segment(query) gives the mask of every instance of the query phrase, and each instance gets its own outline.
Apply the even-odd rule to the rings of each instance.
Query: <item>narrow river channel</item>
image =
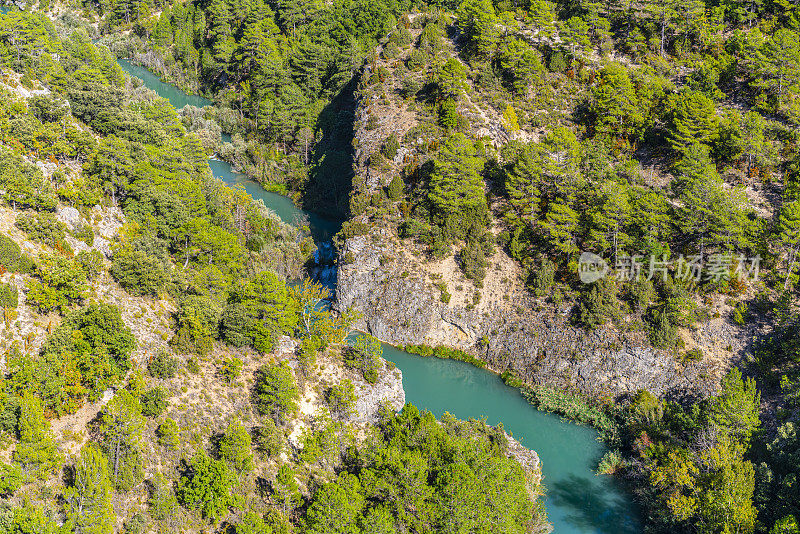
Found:
[[[545,506],[555,534],[638,534],[641,530],[635,505],[613,477],[594,475],[598,460],[605,451],[593,429],[563,421],[557,416],[536,410],[514,389],[507,386],[494,374],[461,362],[412,355],[385,344],[383,357],[395,363],[402,372],[407,401],[438,416],[447,411],[460,419],[483,418],[492,425],[502,422],[506,430],[540,456],[547,494]],[[299,209],[286,197],[266,191],[256,182],[232,170],[226,162],[210,159],[209,164],[214,175],[229,185],[243,184],[249,194],[261,200],[285,222],[295,225],[298,220],[306,220],[312,228],[312,233],[318,241],[328,240],[339,228],[338,222]],[[211,103],[206,99],[186,94],[175,87],[163,82],[154,74],[125,60],[119,60],[119,64],[126,72],[143,80],[145,84],[179,108],[187,104],[201,107]]]

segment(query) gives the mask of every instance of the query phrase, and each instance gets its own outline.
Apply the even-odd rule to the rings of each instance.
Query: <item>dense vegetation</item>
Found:
[[[11,464],[0,464],[0,493],[7,495],[52,476],[63,461],[47,419],[72,414],[111,387],[123,388],[103,409],[68,478],[58,516],[74,531],[109,531],[111,497],[136,487],[147,475],[144,430],[158,419],[154,440],[167,451],[181,447],[179,424],[164,416],[169,393],[132,368],[137,342],[114,304],[96,302],[105,270],[132,297],[168,299],[174,306],[168,344],[181,360],[163,349],[148,357],[151,380],[170,381],[179,373],[195,373],[218,345],[269,353],[283,334],[299,339],[297,367],[258,361],[251,398],[259,423],[251,436],[234,420],[209,449],[197,438],[175,472],[149,475],[148,517],[167,526],[179,506],[213,522],[247,506],[246,492],[233,491],[253,468],[252,448],[273,461],[285,447],[285,431],[318,356],[333,346],[353,378],[374,384],[381,368],[379,343],[363,335],[341,351],[349,321],[318,309],[325,290],[314,284],[286,286],[311,251],[310,239],[283,225],[241,191],[226,188],[210,177],[205,155],[216,152],[273,189],[295,194],[305,205],[352,216],[341,237],[369,232],[371,222],[391,225],[428,260],[454,257],[480,303],[482,284],[499,249],[519,263],[529,293],[558,307],[569,302],[574,324],[589,330],[608,326],[642,334],[651,344],[675,354],[678,366],[706,357],[700,349],[685,350],[681,331],[710,318],[710,301],[724,300],[734,325],[761,325],[743,371],[730,370],[717,396],[687,405],[642,393],[607,405],[543,387],[524,387],[525,394],[536,406],[596,425],[619,450],[602,459],[601,470],[631,477],[653,532],[800,532],[798,477],[797,254],[800,243],[800,37],[796,2],[712,0],[637,2],[463,0],[459,2],[279,2],[106,0],[73,6],[96,20],[111,49],[215,100],[212,108],[176,110],[125,78],[107,48],[93,46],[78,21],[14,11],[0,18],[0,51],[4,88],[0,94],[0,197],[32,249],[0,238],[1,267],[22,277],[25,306],[48,320],[46,341],[23,338],[9,350],[0,404],[2,429],[15,444]],[[303,436],[303,451],[288,463],[274,464],[262,486],[271,508],[230,518],[234,532],[313,531],[479,531],[490,516],[496,530],[523,530],[541,515],[525,495],[525,480],[505,459],[502,435],[477,424],[444,420],[441,427],[412,409],[385,418],[377,432],[358,445],[346,421],[352,409],[354,390],[344,382],[323,390],[328,409]],[[109,263],[80,245],[96,240],[92,227],[68,227],[53,214],[59,204],[75,206],[87,217],[94,204],[119,208],[125,219]],[[10,532],[54,531],[53,512],[25,499],[3,511],[0,528]],[[353,133],[379,131],[378,108],[399,103],[414,111],[414,126],[402,135],[392,132],[368,146],[353,146]],[[604,256],[618,275],[581,285],[575,261],[581,250]],[[14,323],[20,303],[17,285],[0,287],[6,327]],[[237,355],[219,361],[218,378],[233,387],[244,371]],[[418,353],[474,361],[461,351],[412,347]],[[492,490],[498,472],[514,483],[505,498]],[[678,259],[695,257],[713,271],[698,274]],[[368,169],[351,182],[353,158],[359,153]],[[627,279],[639,257],[644,277]],[[143,519],[131,516],[124,527],[133,533]],[[747,261],[761,258],[758,281]],[[233,134],[231,144],[221,144],[221,130]],[[441,301],[449,302],[448,286],[442,281]],[[15,86],[37,93],[22,98]],[[366,115],[354,116],[356,98]]]
[[[449,531],[526,532],[545,524],[537,472],[528,472],[511,456],[505,434],[479,421],[437,420],[409,405],[399,414],[382,409],[379,424],[354,423],[355,382],[369,388],[386,369],[377,339],[365,335],[349,342],[351,314],[333,315],[322,303],[328,290],[310,279],[293,284],[314,245],[304,230],[288,226],[242,190],[227,187],[210,174],[206,131],[220,131],[213,117],[195,109],[175,110],[168,102],[124,76],[107,48],[94,46],[80,22],[65,16],[54,22],[42,13],[15,11],[0,15],[0,177],[2,181],[0,255],[3,373],[0,379],[0,534],[207,531],[236,533]],[[99,6],[129,21],[146,12],[146,5]],[[320,368],[343,374],[338,384],[320,383]],[[318,402],[314,414],[298,415],[301,398]],[[266,23],[263,5],[250,16]],[[296,351],[280,351],[279,344],[296,343]],[[323,103],[333,93],[319,92],[314,101]]]
[[[156,7],[126,0],[121,2],[87,2],[102,18],[101,32],[112,32],[108,40],[118,54],[131,57],[171,79],[214,96],[217,105],[215,115],[223,130],[234,135],[232,144],[221,147],[221,154],[270,188],[300,194],[304,205],[345,216],[351,166],[352,105],[346,91],[363,60],[412,3],[391,1],[307,2],[231,2],[223,0],[206,3],[166,2],[157,6],[158,16],[151,15]],[[119,40],[113,33],[121,28],[131,28],[134,35]]]

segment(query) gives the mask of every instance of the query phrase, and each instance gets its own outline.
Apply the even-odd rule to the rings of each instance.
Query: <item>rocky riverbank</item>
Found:
[[[512,370],[527,383],[574,389],[593,397],[631,394],[645,388],[657,396],[679,398],[705,397],[715,391],[730,358],[705,358],[699,361],[682,363],[674,354],[649,347],[641,332],[622,332],[608,326],[589,332],[572,325],[569,320],[571,303],[557,307],[518,292],[511,303],[474,306],[445,304],[439,300],[439,292],[421,264],[403,257],[397,252],[402,243],[387,229],[376,228],[369,234],[346,239],[340,250],[341,263],[338,270],[337,305],[340,309],[354,308],[363,315],[356,326],[392,344],[413,344],[446,345],[464,350],[484,360],[497,372]]]

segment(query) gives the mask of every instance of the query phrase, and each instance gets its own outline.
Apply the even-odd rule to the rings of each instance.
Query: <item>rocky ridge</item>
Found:
[[[394,205],[387,210],[359,210],[350,223],[358,228],[338,244],[339,259],[336,305],[342,311],[353,307],[363,315],[356,326],[391,344],[413,344],[444,345],[462,349],[486,361],[491,369],[500,372],[511,370],[529,384],[575,389],[589,396],[619,396],[645,389],[661,397],[684,398],[704,397],[716,391],[720,379],[733,362],[746,354],[752,334],[726,320],[730,311],[722,302],[716,305],[715,317],[695,330],[681,332],[688,348],[701,348],[708,356],[697,362],[680,362],[675,354],[652,348],[641,332],[624,332],[607,325],[590,333],[570,323],[571,304],[550,305],[525,291],[519,266],[501,249],[488,262],[487,277],[481,289],[462,277],[454,260],[429,262],[414,243],[398,238],[396,228],[403,215]],[[376,196],[405,166],[419,164],[429,158],[430,140],[419,125],[425,120],[414,101],[402,97],[399,61],[379,58],[380,47],[374,61],[364,67],[356,114],[354,204]],[[482,138],[495,147],[511,138],[500,120],[501,112],[484,101],[482,114],[474,98],[459,101],[459,113],[469,118],[471,137]],[[393,160],[377,156],[385,139],[394,134],[401,143]],[[513,137],[524,139],[535,138],[538,132],[520,130]],[[501,223],[495,219],[491,232],[499,234]],[[382,82],[374,84],[375,71],[381,71]],[[504,135],[486,135],[491,130]]]

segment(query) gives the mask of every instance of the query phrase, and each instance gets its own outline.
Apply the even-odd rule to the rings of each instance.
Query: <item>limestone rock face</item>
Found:
[[[64,207],[57,208],[56,215],[57,219],[66,225],[71,230],[75,230],[83,226],[82,218],[79,212],[76,208],[69,206]]]
[[[570,310],[545,306],[531,297],[509,305],[482,309],[439,302],[436,291],[413,262],[382,262],[380,258],[397,254],[386,230],[376,229],[371,234],[354,237],[344,242],[340,251],[340,260],[335,304],[341,311],[353,307],[364,316],[356,326],[389,343],[445,345],[465,350],[484,360],[496,371],[512,370],[527,383],[575,389],[591,396],[620,396],[646,389],[658,396],[688,399],[704,397],[715,392],[727,366],[707,358],[698,362],[680,363],[674,355],[651,347],[641,333],[621,332],[607,325],[589,333],[569,322]]]
[[[384,368],[379,374],[378,382],[373,385],[360,381],[354,382],[357,398],[355,405],[355,413],[353,421],[363,423],[373,423],[377,421],[381,407],[385,406],[394,411],[400,411],[405,404],[405,395],[402,380],[402,372],[398,369],[388,369],[385,361]]]

